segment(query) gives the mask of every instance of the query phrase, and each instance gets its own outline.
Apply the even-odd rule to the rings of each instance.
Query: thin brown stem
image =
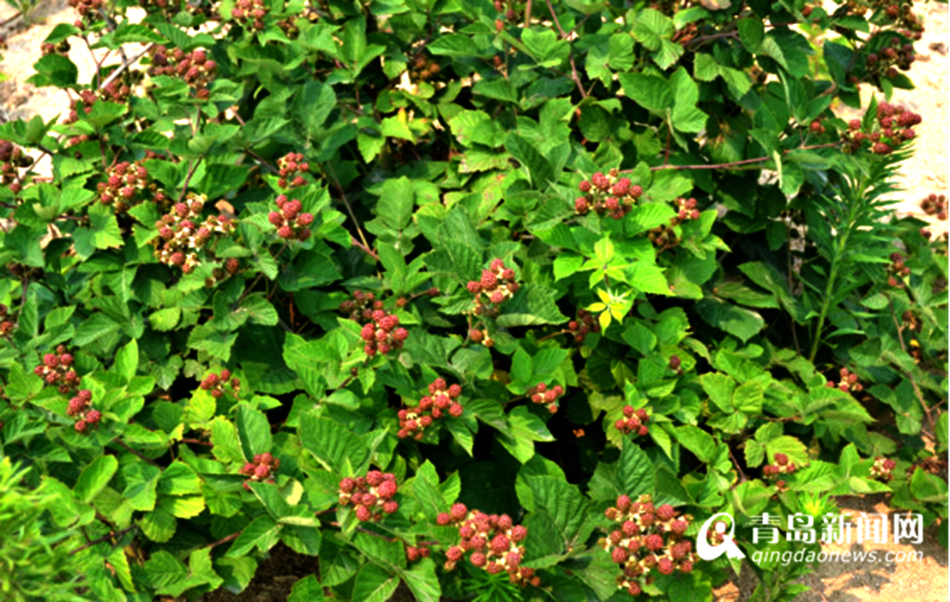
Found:
[[[187,174],[180,193],[178,200],[178,202],[182,202],[185,197],[190,181],[194,174],[198,166],[201,162],[204,156],[202,156],[195,160],[192,164]]]
[[[352,220],[362,242],[364,250],[369,251],[370,247],[346,195],[335,172],[330,161],[325,164],[334,185],[337,189]],[[378,260],[378,256],[373,255]]]
[[[573,80],[581,94],[582,98],[588,98],[588,93],[584,88],[580,80],[575,61],[572,52],[569,55],[572,72],[571,79]],[[556,12],[550,0],[546,0],[547,5],[551,14],[552,18],[561,38],[567,40],[568,35],[562,27],[556,14]]]
[[[177,439],[177,443],[182,444],[180,443],[200,445],[210,447],[214,447],[214,443],[203,441],[198,439],[190,438]]]
[[[130,58],[126,60],[106,78],[99,87],[99,89],[103,89],[118,78],[122,73],[151,50],[156,45],[153,43],[149,43],[142,51]]]
[[[208,548],[212,548],[232,541],[240,536],[244,532],[242,530],[211,543],[204,547]]]
[[[569,329],[562,329],[562,330],[554,332],[537,339],[537,343],[544,341],[563,334],[567,334],[571,332]]]
[[[107,535],[91,541],[88,543],[70,552],[70,554],[76,554],[95,545],[108,541],[108,540],[118,538],[138,528],[137,523],[131,526],[116,532],[111,532]]]
[[[355,238],[351,237],[351,244],[356,247],[360,249],[372,257],[374,260],[379,261],[379,257],[377,253],[363,243],[359,242]]]
[[[931,410],[927,405],[920,389],[913,375],[910,371],[906,371],[905,373],[911,383],[917,398],[927,419],[927,421],[930,431],[928,434],[931,438],[936,431],[936,425]],[[890,312],[898,335],[898,339],[902,350],[906,353],[907,349],[902,334],[903,328],[898,320],[894,309],[892,300],[888,296],[888,303]]]
[[[113,442],[146,462],[155,466],[159,466],[155,461],[145,456],[140,452],[132,448],[120,439],[114,439]]]
[[[700,170],[727,169],[769,161],[773,158],[769,156],[765,156],[755,158],[719,164],[678,165],[665,165],[650,167],[651,171],[666,170]],[[803,146],[793,149],[785,150],[784,153],[787,154],[797,150],[811,150],[839,146],[842,142],[832,142],[823,144]],[[624,170],[620,173],[631,173],[633,169]]]
[[[739,463],[734,454],[730,446],[729,448],[729,454],[736,469],[739,475],[740,479],[740,483],[747,481],[748,479],[742,470]]]

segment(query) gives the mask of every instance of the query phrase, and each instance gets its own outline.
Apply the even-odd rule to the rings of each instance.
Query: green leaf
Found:
[[[670,81],[675,99],[670,120],[671,125],[676,129],[683,132],[696,133],[703,131],[706,127],[706,114],[695,106],[699,99],[699,88],[684,68],[680,67],[673,75]]]
[[[534,441],[553,441],[554,439],[543,422],[525,406],[519,406],[507,414],[508,432],[501,433],[499,440],[502,444],[515,458],[524,464],[534,456]]]
[[[732,378],[724,374],[718,373],[708,373],[700,376],[700,383],[704,390],[715,405],[723,412],[729,413],[735,410],[732,400],[733,394],[736,384]]]
[[[157,491],[162,494],[177,496],[181,496],[191,494],[197,494],[201,492],[201,479],[193,469],[186,464],[179,461],[174,461],[163,472],[158,481],[157,486]]]
[[[300,579],[295,582],[287,599],[287,602],[318,602],[325,599],[323,587],[312,573]]]
[[[398,231],[406,228],[410,224],[414,202],[414,189],[412,181],[405,176],[386,180],[383,184],[377,206],[377,212],[381,219],[391,228]]]
[[[83,470],[79,477],[73,490],[74,494],[81,500],[88,503],[92,501],[98,494],[104,490],[118,469],[118,462],[115,456],[107,455],[99,457]]]
[[[740,40],[745,48],[752,54],[758,54],[763,42],[765,38],[765,30],[763,21],[754,18],[750,19],[740,19],[737,24],[739,32]]]
[[[714,461],[717,451],[716,443],[712,436],[698,427],[690,425],[684,425],[675,428],[674,433],[677,441],[696,456],[701,461],[705,463],[711,463]]]
[[[78,68],[68,57],[54,53],[44,56],[34,64],[36,74],[27,81],[39,87],[44,86],[68,87],[77,83],[78,75]]]
[[[373,563],[368,563],[361,568],[355,579],[352,599],[364,602],[386,602],[397,588],[400,580],[398,576],[391,575],[388,571]]]
[[[671,84],[661,77],[653,75],[633,74],[621,74],[619,78],[624,94],[643,107],[650,111],[660,115],[665,115],[667,110],[672,107],[675,96]]]
[[[303,447],[328,469],[341,475],[348,476],[358,471],[368,459],[369,452],[363,437],[359,436],[342,424],[335,421],[319,417],[312,412],[304,414],[300,417],[299,435]],[[350,466],[349,473],[344,469]]]
[[[163,550],[158,550],[151,555],[144,568],[149,584],[158,591],[169,593],[168,588],[175,588],[188,579],[188,569],[184,563],[180,561],[167,551]]]
[[[502,313],[497,319],[497,324],[504,327],[523,326],[532,326],[544,324],[560,324],[567,321],[567,317],[560,312],[555,301],[555,292],[546,286],[527,284],[521,286],[513,298],[504,303],[502,307]]]
[[[263,413],[247,404],[242,403],[238,408],[236,425],[245,460],[249,461],[257,454],[271,451],[272,445],[272,439],[269,421]]]
[[[763,329],[766,324],[759,313],[724,302],[713,297],[706,297],[697,303],[696,308],[700,315],[708,324],[735,336],[745,343]]]
[[[433,519],[441,512],[447,510],[447,505],[439,488],[439,479],[434,465],[427,460],[417,471],[413,487],[413,492],[417,502],[421,507],[429,519]]]
[[[654,471],[652,462],[639,446],[629,441],[625,441],[617,467],[617,481],[616,486],[619,492],[627,495],[634,499],[643,494],[652,493],[654,486]]]
[[[124,242],[114,213],[110,206],[97,203],[88,210],[88,215],[90,222],[90,228],[78,228],[72,232],[77,254],[83,259],[88,259],[97,249],[119,248]]]
[[[228,557],[237,558],[243,556],[256,547],[265,552],[276,543],[282,526],[278,524],[270,516],[264,515],[256,518],[244,529],[231,546],[226,555]]]
[[[506,141],[506,150],[526,168],[535,187],[542,189],[557,178],[551,165],[532,143],[518,134],[510,133]]]
[[[407,570],[399,570],[398,573],[415,597],[417,602],[437,602],[441,600],[442,591],[436,571],[435,561],[427,557],[416,562]]]
[[[323,124],[336,105],[336,97],[332,87],[317,80],[310,80],[295,95],[293,104],[291,109],[297,122],[302,126],[302,134],[309,140],[318,139],[324,133]]]
[[[161,473],[160,468],[142,462],[124,465],[122,472],[127,485],[121,496],[136,510],[147,511],[154,509],[157,496],[156,491],[157,483]]]
[[[119,350],[116,355],[113,368],[127,383],[134,377],[137,370],[139,355],[138,344],[134,339]]]
[[[563,553],[580,544],[593,529],[593,525],[590,519],[590,503],[577,487],[569,484],[561,477],[525,475],[524,479],[531,492],[531,499],[522,498],[521,502],[530,512],[545,512],[551,519],[556,529],[561,548],[557,553]]]

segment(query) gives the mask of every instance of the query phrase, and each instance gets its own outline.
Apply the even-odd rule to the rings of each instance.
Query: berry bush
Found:
[[[188,600],[245,592],[278,543],[311,566],[286,593],[290,600],[386,601],[399,587],[419,600],[703,600],[738,571],[754,571],[762,600],[791,600],[809,566],[753,561],[752,517],[808,515],[818,522],[844,519],[829,496],[885,493],[892,508],[922,514],[926,528],[947,540],[947,242],[916,219],[895,217],[895,169],[912,153],[922,116],[889,101],[894,88],[912,88],[907,74],[923,24],[910,1],[856,0],[821,6],[800,0],[635,1],[237,0],[75,0],[76,22],[59,24],[44,42],[31,83],[63,90],[62,118],[0,124],[0,453],[1,523],[23,535],[0,540],[0,560],[51,559],[47,576],[0,580],[13,599]],[[696,540],[705,521],[730,512],[746,561],[698,558]],[[92,79],[81,81],[70,55],[92,51],[99,57]],[[937,190],[920,205],[933,218],[946,219],[946,197]],[[782,536],[772,551],[819,547]]]

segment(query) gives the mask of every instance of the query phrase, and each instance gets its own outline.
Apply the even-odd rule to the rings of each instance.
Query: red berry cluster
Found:
[[[339,305],[339,310],[347,314],[350,319],[362,324],[373,321],[373,311],[384,309],[384,304],[382,300],[377,300],[374,293],[370,292],[355,291],[353,294],[353,299],[344,301]]]
[[[463,414],[463,406],[457,401],[461,394],[461,387],[455,383],[449,387],[444,379],[438,378],[428,386],[429,394],[421,399],[417,407],[402,409],[398,412],[399,424],[400,428],[397,434],[399,438],[413,437],[417,440],[421,440],[424,434],[425,429],[431,425],[434,420],[443,418],[447,415],[456,418]]]
[[[534,575],[534,570],[520,566],[524,553],[524,546],[519,544],[524,541],[527,535],[527,529],[520,525],[514,525],[512,519],[507,515],[488,515],[477,510],[469,512],[465,504],[455,503],[449,513],[438,514],[437,523],[441,526],[458,525],[461,540],[459,545],[450,547],[446,552],[447,560],[443,568],[449,571],[453,570],[466,553],[471,552],[469,560],[476,568],[482,568],[492,575],[507,571],[511,582],[522,586],[530,584],[536,587],[540,585],[540,579]]]
[[[401,349],[408,336],[408,330],[398,326],[399,320],[398,316],[389,313],[382,309],[377,309],[372,312],[371,321],[363,326],[360,335],[365,343],[364,350],[367,356],[371,358],[377,354],[386,355],[393,349]]]
[[[309,171],[309,165],[305,160],[303,154],[291,152],[278,160],[279,177],[278,184],[281,188],[286,188],[304,186],[306,182],[302,175]]]
[[[249,477],[249,481],[274,483],[274,474],[279,468],[280,464],[280,460],[273,457],[271,453],[267,452],[254,455],[253,462],[246,463],[239,471],[240,474]],[[250,487],[247,480],[243,484],[244,489],[250,491]]]
[[[902,278],[909,276],[910,272],[910,268],[905,265],[905,259],[900,252],[894,252],[890,255],[891,263],[888,267],[888,285],[893,287],[902,288],[904,286]]]
[[[575,343],[583,343],[587,335],[592,332],[596,333],[601,331],[599,324],[594,315],[582,308],[577,310],[577,320],[573,320],[568,323],[568,330],[574,334]]]
[[[775,464],[767,465],[763,467],[763,477],[768,478],[775,478],[781,475],[793,474],[797,468],[795,464],[789,461],[789,459],[787,455],[783,453],[775,453],[774,456]],[[780,482],[780,485],[784,486],[784,482]]]
[[[488,329],[481,330],[474,328],[469,331],[469,336],[473,342],[482,344],[489,348],[494,346],[494,340],[491,338]]]
[[[578,187],[584,195],[575,199],[575,212],[580,215],[584,215],[592,211],[600,215],[606,213],[615,219],[621,219],[630,211],[643,192],[642,187],[638,185],[633,185],[630,179],[625,177],[619,177],[619,172],[615,168],[605,175],[601,172],[594,173],[590,180],[583,180]]]
[[[259,31],[263,30],[264,26],[263,18],[269,11],[269,9],[263,0],[237,0],[235,7],[230,11],[233,18],[245,27]]]
[[[210,216],[199,226],[197,222],[204,207],[205,196],[190,194],[186,202],[175,203],[171,211],[156,223],[160,238],[155,254],[159,261],[167,265],[180,267],[185,274],[191,273],[202,262],[198,255],[212,240],[223,235],[228,235],[234,231],[234,224],[226,215]]]
[[[428,558],[430,555],[430,550],[427,543],[423,542],[416,546],[410,546],[404,542],[404,549],[408,562],[414,562],[422,558]]]
[[[212,273],[212,276],[205,280],[205,287],[212,288],[217,284],[236,274],[240,269],[240,261],[236,258],[228,258],[224,264],[224,268],[215,268]]]
[[[114,206],[116,213],[124,213],[133,205],[146,200],[152,200],[160,204],[166,203],[168,199],[155,183],[149,183],[149,176],[147,168],[138,161],[134,163],[126,162],[120,162],[110,169],[106,181],[98,183],[97,187],[100,203]]]
[[[22,148],[8,141],[0,141],[0,183],[7,186],[14,194],[18,194],[22,188],[19,175],[19,169],[31,166],[33,164],[33,160],[30,156],[26,155]]]
[[[700,219],[700,213],[697,208],[697,202],[695,198],[683,199],[685,198],[677,198],[675,201],[678,213],[675,217],[671,218],[671,226],[675,226],[687,221]]]
[[[58,54],[67,57],[70,50],[70,45],[67,40],[63,40],[57,44],[47,43],[41,44],[41,51],[43,56],[54,54]]]
[[[499,33],[504,27],[504,22],[502,18],[512,23],[517,22],[519,15],[510,5],[506,7],[506,4],[504,0],[494,0],[493,4],[496,11],[500,14],[496,20],[496,28]]]
[[[659,248],[659,253],[679,244],[679,239],[675,231],[675,227],[686,221],[699,219],[701,213],[696,209],[697,203],[695,198],[684,199],[679,197],[675,202],[677,206],[677,215],[671,218],[669,224],[662,224],[655,228],[649,230],[647,234],[648,240]]]
[[[650,495],[642,495],[635,503],[625,494],[617,498],[615,507],[608,508],[605,513],[606,517],[617,524],[599,543],[610,554],[613,561],[620,566],[622,572],[617,578],[618,588],[625,589],[632,595],[640,595],[644,584],[653,582],[653,569],[664,575],[669,575],[678,570],[683,573],[691,573],[697,556],[692,552],[692,543],[683,537],[693,517],[680,514],[667,503],[655,508]]]
[[[681,359],[676,353],[670,356],[668,365],[670,370],[674,371],[678,375],[682,375],[683,371],[681,367],[682,364]]]
[[[0,303],[0,337],[8,337],[12,332],[16,326],[16,322],[8,307],[4,304]]]
[[[64,123],[69,124],[76,123],[79,119],[79,104],[81,101],[83,113],[87,115],[90,114],[96,102],[101,99],[109,102],[113,102],[122,104],[126,103],[131,94],[131,90],[129,86],[117,80],[108,83],[108,84],[100,89],[85,89],[78,92],[78,98],[75,98],[70,101],[70,111]]]
[[[614,425],[616,429],[625,435],[632,433],[636,436],[645,436],[649,432],[646,423],[649,417],[644,409],[635,410],[632,406],[627,405],[623,409],[623,414],[624,418],[616,421]]]
[[[563,395],[564,391],[563,386],[557,385],[550,389],[548,389],[546,384],[542,382],[534,387],[530,388],[527,392],[532,402],[538,404],[546,404],[549,412],[553,414],[557,412],[558,408],[558,399]]]
[[[809,129],[812,134],[819,135],[823,135],[826,131],[825,127],[822,124],[821,119],[814,119],[809,126]]]
[[[68,5],[76,10],[81,19],[80,23],[83,21],[93,22],[102,19],[101,10],[104,4],[104,0],[68,0]]]
[[[520,286],[515,280],[515,273],[513,269],[507,268],[502,259],[493,259],[490,265],[490,269],[483,270],[480,281],[470,281],[467,285],[468,291],[475,296],[476,306],[474,310],[475,315],[489,315],[496,313],[500,304],[514,296]],[[483,300],[483,296],[487,298],[487,303]]]
[[[882,44],[875,44],[875,39],[868,43],[877,47],[877,51],[868,54],[865,60],[867,76],[875,85],[879,85],[882,78],[887,79],[892,79],[898,75],[898,70],[908,71],[916,58],[916,52],[912,43],[904,43],[898,36],[892,36]],[[880,36],[887,36],[892,34],[883,31]]]
[[[892,460],[881,457],[878,457],[870,469],[870,476],[873,478],[877,478],[885,481],[889,481],[893,479],[893,471],[896,466],[896,462]]]
[[[421,55],[416,57],[409,70],[411,81],[427,81],[435,75],[439,73],[441,69],[440,65],[432,58]]]
[[[215,77],[217,70],[216,62],[207,57],[207,51],[203,49],[196,49],[189,53],[186,53],[180,49],[170,50],[164,46],[158,46],[151,49],[152,65],[149,71],[149,75],[156,76],[160,75],[177,76],[183,79],[185,83],[196,88],[197,96],[202,99],[207,99],[209,95],[208,87]]]
[[[890,20],[895,21],[897,26],[901,28],[898,33],[919,42],[924,31],[924,27],[921,19],[912,12],[913,6],[913,0],[904,0],[895,2],[885,7],[884,13]]]
[[[364,477],[342,479],[339,486],[339,505],[346,506],[352,504],[356,509],[356,515],[359,521],[378,521],[383,517],[383,513],[392,514],[398,510],[399,504],[393,499],[397,491],[397,483],[393,474],[372,470]]]
[[[930,194],[927,198],[922,201],[921,206],[922,210],[929,216],[935,216],[941,220],[947,220],[947,199],[945,195]]]
[[[877,108],[877,126],[874,131],[867,132],[863,130],[863,123],[861,119],[854,119],[849,122],[849,131],[844,133],[844,137],[847,149],[854,153],[866,143],[870,143],[872,152],[876,154],[888,154],[905,142],[914,139],[916,135],[913,127],[920,124],[922,120],[921,116],[898,105],[882,102]]]
[[[271,211],[268,216],[270,223],[277,227],[278,235],[283,239],[305,241],[311,237],[311,231],[309,227],[313,222],[314,216],[310,213],[301,213],[302,205],[298,199],[288,200],[285,195],[278,195],[275,201],[280,211]]]
[[[840,382],[837,384],[829,380],[824,385],[829,388],[837,388],[843,392],[854,391],[863,391],[863,385],[858,382],[858,376],[850,371],[846,368],[841,368],[839,372],[841,378]]]
[[[240,391],[240,379],[231,377],[231,371],[227,369],[223,369],[220,373],[211,373],[201,381],[199,387],[203,390],[208,391],[213,398],[218,399],[227,393],[236,399]]]
[[[56,353],[47,353],[43,359],[43,363],[35,367],[34,374],[43,378],[45,384],[57,386],[60,393],[67,394],[79,387],[81,380],[72,367],[74,359],[72,354],[66,352],[66,348],[61,345],[56,348]]]
[[[74,428],[79,433],[85,433],[91,427],[97,426],[101,421],[102,416],[100,411],[91,408],[91,392],[88,390],[80,390],[77,395],[70,400],[66,412],[68,416],[77,418]]]

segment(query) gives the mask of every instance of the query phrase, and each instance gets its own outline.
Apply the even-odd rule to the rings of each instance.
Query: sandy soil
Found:
[[[919,138],[916,156],[902,167],[899,183],[905,190],[897,212],[926,218],[918,205],[929,193],[948,194],[948,134],[948,47],[950,43],[950,23],[947,4],[933,2],[916,8],[926,18],[927,31],[916,45],[918,56],[910,74],[918,87],[912,91],[897,91],[893,100],[923,115],[924,123],[917,130]],[[922,551],[925,555],[921,561],[881,562],[859,566],[837,562],[824,564],[804,581],[812,590],[798,597],[797,602],[942,602],[948,599],[948,552],[940,546],[932,529],[926,535],[924,544],[918,546],[902,545],[873,546],[868,548],[899,552]],[[0,72],[9,78],[0,85],[0,109],[12,118],[40,115],[47,121],[68,111],[69,95],[53,88],[36,88],[24,82],[33,74],[32,64],[41,54],[42,41],[57,23],[75,21],[74,11],[62,0],[42,0],[33,17],[35,24],[24,29],[20,20],[13,20],[5,27],[8,47],[0,64]],[[757,582],[751,571],[743,571],[743,575],[715,590],[716,600],[723,602],[741,602],[749,599]],[[79,69],[79,82],[90,81],[104,50],[92,53],[80,42],[71,48],[70,57]],[[890,512],[882,496],[864,499],[852,498],[840,499],[840,507],[853,512]],[[271,574],[266,585],[256,578],[265,598],[276,593],[277,580]],[[13,16],[15,11],[5,4],[0,6],[0,23]],[[935,234],[946,232],[946,223],[932,221]],[[105,65],[121,63],[121,56],[115,53],[105,61]],[[141,45],[130,45],[126,51],[129,56],[136,54]],[[827,545],[828,551],[845,551],[847,546]]]

